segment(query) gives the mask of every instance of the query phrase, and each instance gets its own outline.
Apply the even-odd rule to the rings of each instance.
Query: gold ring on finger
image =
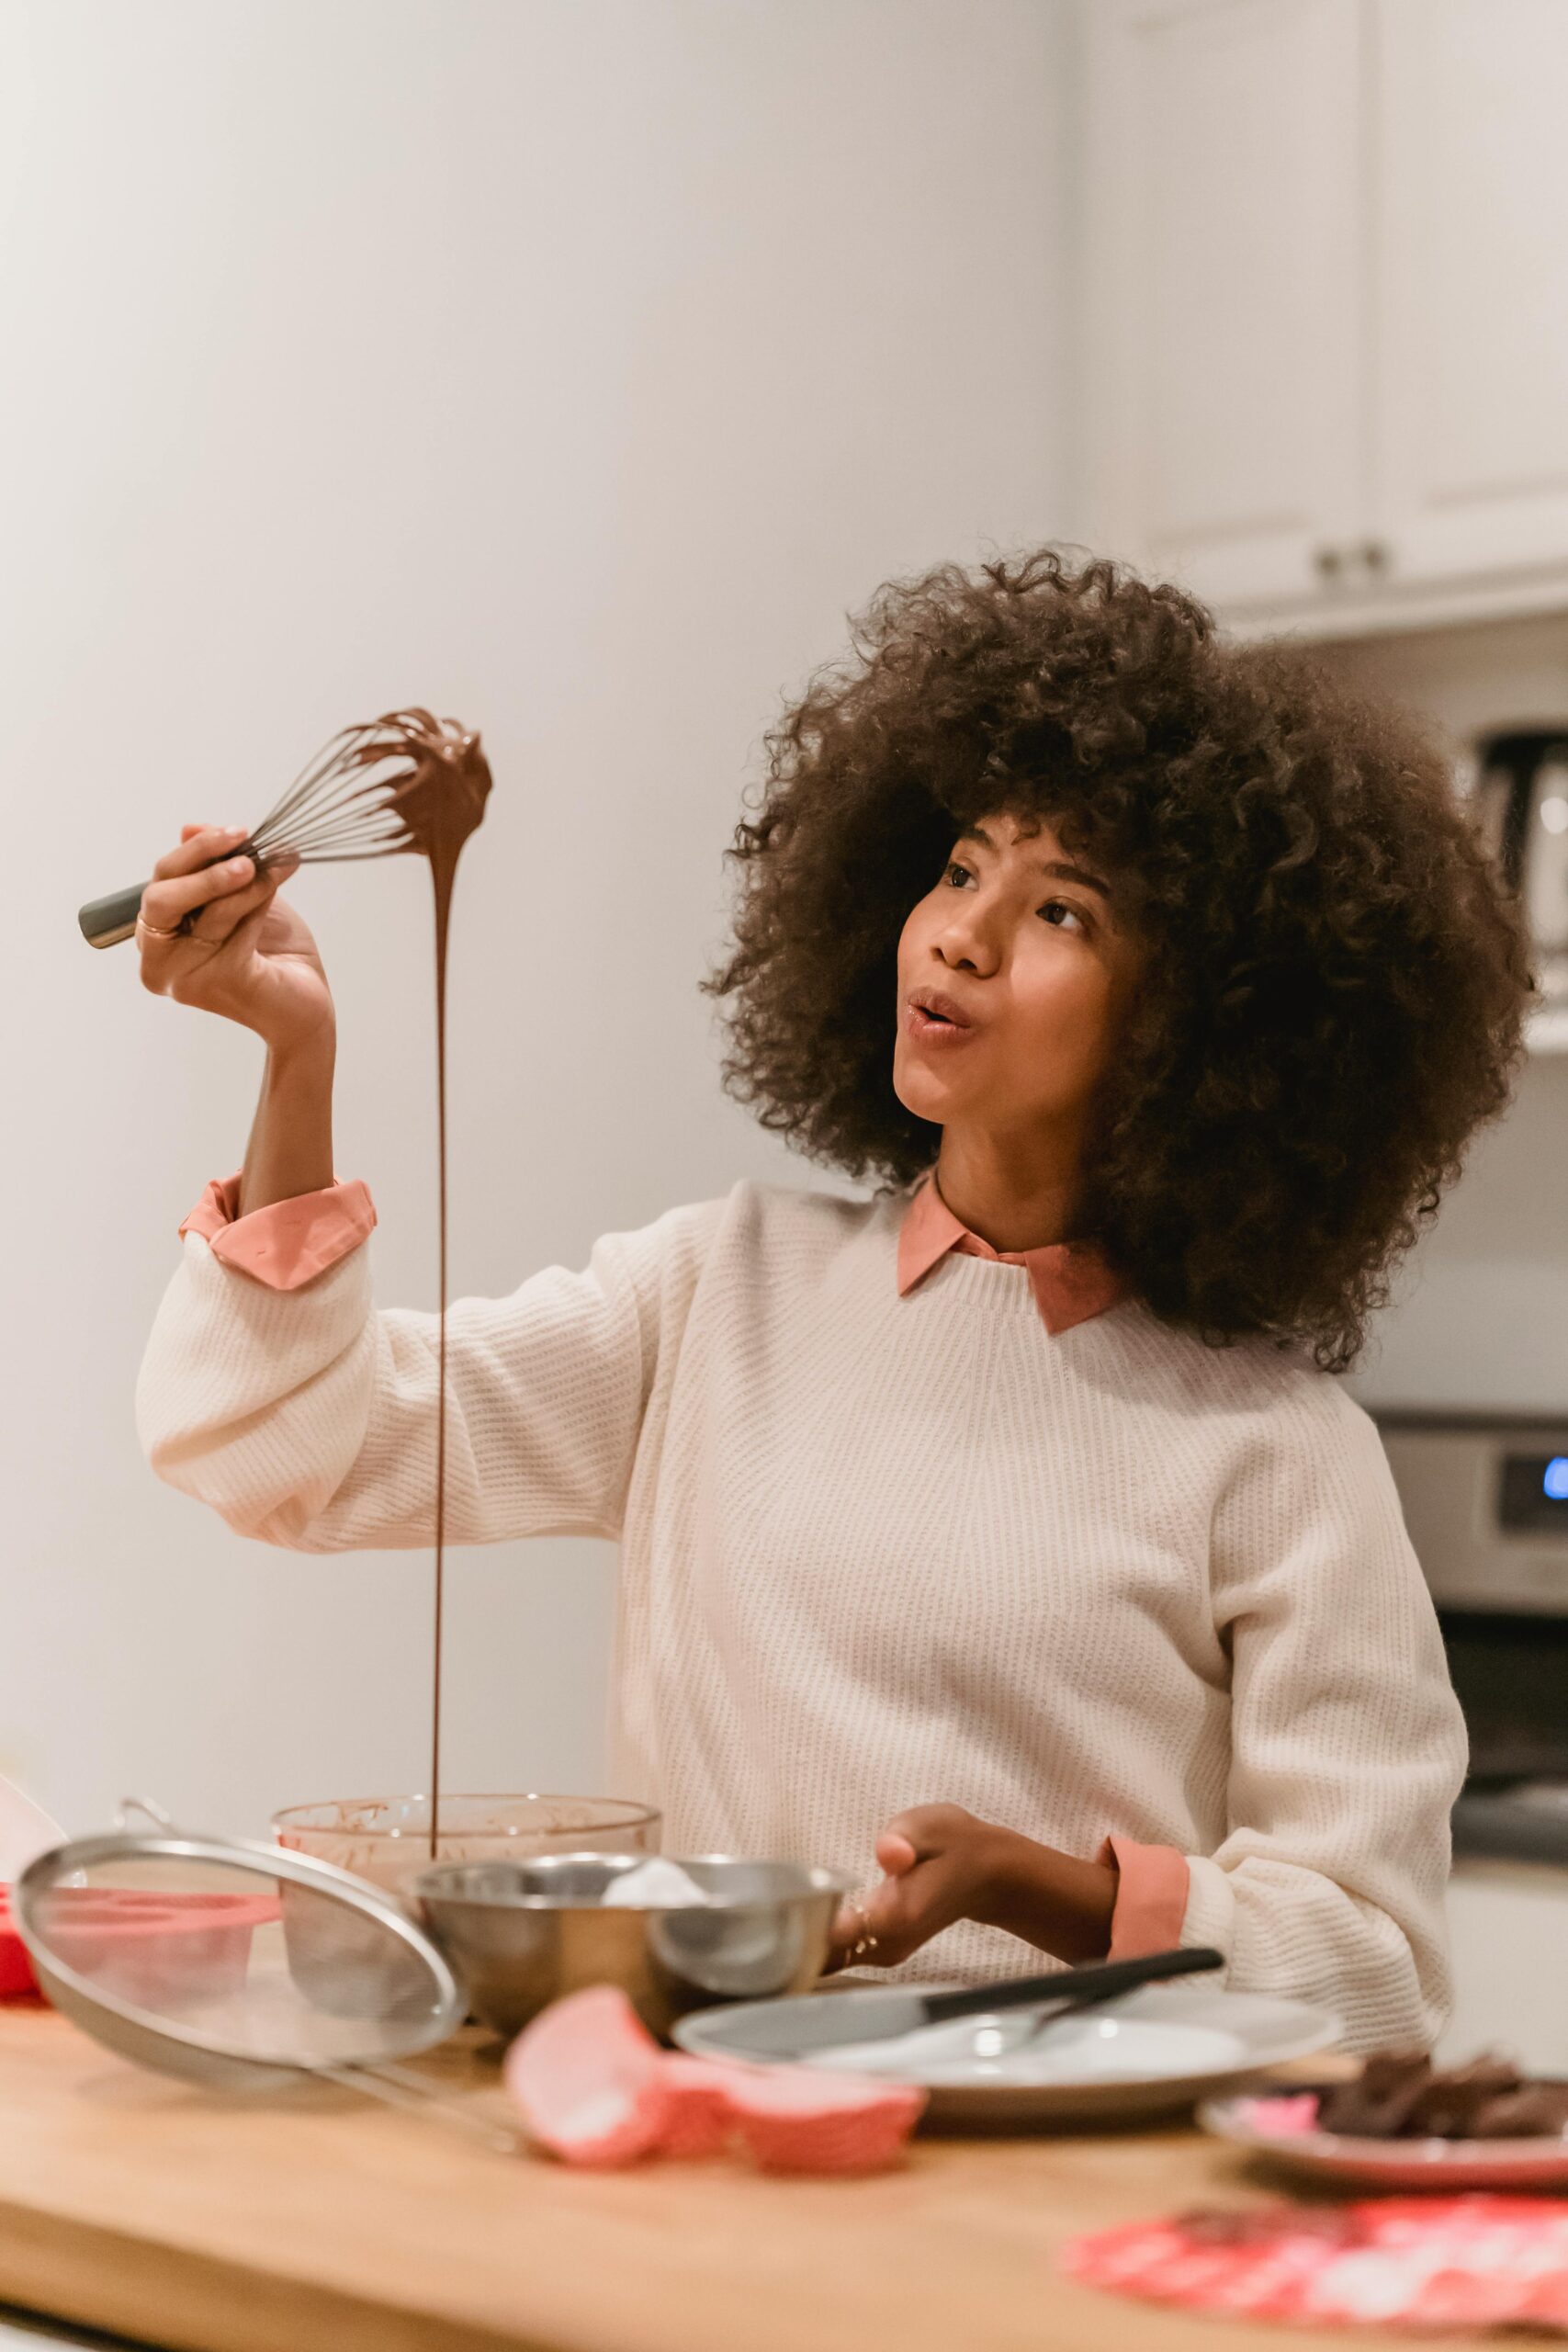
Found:
[[[151,924],[140,912],[137,919],[139,928],[147,935],[161,940],[171,940],[186,935],[183,925],[172,930],[165,930]]]

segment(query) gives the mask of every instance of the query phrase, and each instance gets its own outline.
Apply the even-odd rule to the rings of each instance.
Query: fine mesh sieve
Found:
[[[518,2135],[434,2091],[426,2080],[394,2064],[446,2041],[463,2021],[467,2001],[441,1951],[388,1894],[333,1865],[268,1846],[182,1833],[141,1800],[127,1800],[117,1832],[67,1841],[32,1860],[12,1890],[14,1916],[48,1999],[102,2044],[143,2066],[225,2090],[271,2090],[320,2077],[454,2123],[510,2152],[521,2144]],[[146,1832],[125,1826],[133,1809],[153,1822]]]

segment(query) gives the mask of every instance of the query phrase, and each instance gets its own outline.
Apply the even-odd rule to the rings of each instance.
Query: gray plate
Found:
[[[1168,2112],[1240,2086],[1269,2067],[1323,2050],[1339,2040],[1342,2023],[1333,2013],[1305,2002],[1212,1988],[1194,1983],[1148,1985],[1089,2011],[1042,2022],[1036,2012],[1000,2012],[801,2056],[810,1996],[700,2011],[676,2025],[674,2040],[694,2054],[753,2063],[792,2063],[917,2084],[929,2090],[933,2119],[982,2124],[1096,2122]],[[855,2002],[881,2022],[893,1987],[836,1994],[833,2007]],[[911,1995],[950,1987],[919,1986]]]

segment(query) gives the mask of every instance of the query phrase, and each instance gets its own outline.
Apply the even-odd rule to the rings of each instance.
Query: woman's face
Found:
[[[1011,815],[997,815],[958,837],[944,872],[908,917],[899,942],[895,1091],[907,1110],[943,1128],[967,1123],[1015,1146],[1079,1127],[1109,1059],[1142,960],[1110,881],[1067,855],[1052,830],[1022,833]]]

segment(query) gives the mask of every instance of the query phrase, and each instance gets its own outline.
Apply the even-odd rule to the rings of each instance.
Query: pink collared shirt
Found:
[[[1025,1251],[1000,1252],[964,1226],[941,1196],[934,1170],[927,1174],[908,1204],[899,1232],[897,1275],[899,1296],[906,1295],[949,1250],[1027,1268],[1037,1306],[1047,1331],[1055,1337],[1100,1314],[1127,1295],[1127,1284],[1109,1268],[1098,1251],[1057,1243]]]
[[[199,1235],[223,1264],[278,1291],[298,1290],[366,1240],[378,1220],[368,1189],[360,1180],[338,1183],[237,1216],[240,1176],[212,1182],[178,1230]],[[1022,1252],[999,1252],[961,1223],[940,1195],[933,1169],[914,1193],[900,1226],[897,1259],[897,1292],[906,1296],[949,1250],[1026,1267],[1043,1326],[1053,1339],[1106,1311],[1127,1295],[1127,1286],[1094,1251],[1055,1244]],[[1145,1845],[1113,1834],[1103,1840],[1094,1859],[1119,1871],[1108,1956],[1115,1960],[1167,1949],[1179,1943],[1190,1880],[1186,1858],[1175,1848]]]

